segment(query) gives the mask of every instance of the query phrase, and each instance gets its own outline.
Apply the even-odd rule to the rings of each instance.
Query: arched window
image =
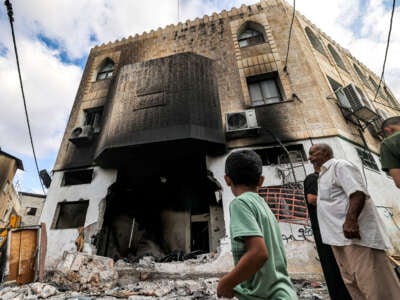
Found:
[[[245,47],[263,43],[265,42],[264,34],[263,33],[262,26],[259,24],[251,22],[247,22],[243,27],[242,30],[239,31],[238,36],[239,47]]]
[[[387,100],[388,98],[389,102],[393,107],[398,108],[400,107],[399,103],[386,86],[384,86],[384,90],[386,95],[387,95]]]
[[[337,52],[333,47],[333,46],[329,44],[328,47],[329,50],[337,65],[344,70],[346,70],[346,68],[343,61],[340,56]]]
[[[353,66],[357,74],[361,80],[365,85],[365,86],[369,87],[370,86],[368,81],[366,77],[360,69],[356,64],[353,64]]]
[[[326,55],[326,53],[323,46],[321,42],[312,30],[308,27],[306,27],[305,30],[307,36],[311,43],[314,48],[315,49],[321,53],[325,55]]]
[[[371,76],[369,76],[369,80],[372,84],[373,90],[375,94],[377,90],[379,85],[378,84]],[[383,92],[383,84],[380,85],[382,86],[380,86],[378,94],[383,98],[385,98],[385,94]]]
[[[112,77],[114,69],[114,63],[111,59],[107,58],[102,64],[102,66],[99,71],[97,75],[96,80],[101,80],[106,79]]]

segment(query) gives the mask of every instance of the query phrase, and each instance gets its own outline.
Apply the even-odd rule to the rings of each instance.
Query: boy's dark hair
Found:
[[[225,167],[225,171],[226,175],[230,177],[234,185],[243,185],[250,186],[254,187],[258,185],[259,179],[262,173],[262,161],[259,155],[255,152],[251,150],[242,150],[231,153],[226,160]]]
[[[382,122],[381,129],[382,133],[383,132],[385,127],[393,125],[400,125],[400,116],[394,116],[396,117],[392,117],[388,118]]]

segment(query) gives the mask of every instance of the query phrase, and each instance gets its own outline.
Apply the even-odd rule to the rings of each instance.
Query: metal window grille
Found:
[[[277,186],[279,187],[265,187],[259,188],[258,192],[261,197],[263,197],[279,222],[295,223],[298,224],[309,225],[309,219],[308,212],[304,196],[304,192],[303,189],[297,188],[292,188]]]
[[[367,150],[362,150],[358,148],[356,148],[357,153],[363,164],[367,167],[374,170],[379,171],[379,168],[374,158],[371,153]]]

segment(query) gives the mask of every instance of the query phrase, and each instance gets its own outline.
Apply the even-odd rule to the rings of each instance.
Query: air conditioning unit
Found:
[[[91,143],[93,139],[93,127],[90,125],[84,125],[86,126],[82,126],[74,128],[71,133],[71,137],[68,139],[77,146],[81,146],[86,145]]]
[[[237,112],[230,113],[226,113],[226,131],[227,137],[232,137],[230,138],[236,137],[253,136],[258,134],[260,128],[257,122],[256,113],[254,109],[248,109],[248,110]]]
[[[378,118],[379,116],[367,106],[363,97],[357,90],[353,83],[346,86],[337,90],[336,93],[339,103],[345,118],[353,122],[361,121],[365,123],[368,123]]]

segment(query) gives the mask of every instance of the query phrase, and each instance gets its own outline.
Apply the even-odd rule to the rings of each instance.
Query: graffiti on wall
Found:
[[[396,229],[400,231],[400,221],[398,217],[396,218],[393,207],[381,206],[376,206],[378,210],[382,211],[382,215],[389,220],[390,220],[393,225]]]
[[[290,233],[282,233],[282,238],[284,242],[301,241],[305,241],[314,243],[313,233],[312,230],[311,226],[306,225],[302,225],[296,226],[297,231],[293,231],[292,224],[290,224]]]

